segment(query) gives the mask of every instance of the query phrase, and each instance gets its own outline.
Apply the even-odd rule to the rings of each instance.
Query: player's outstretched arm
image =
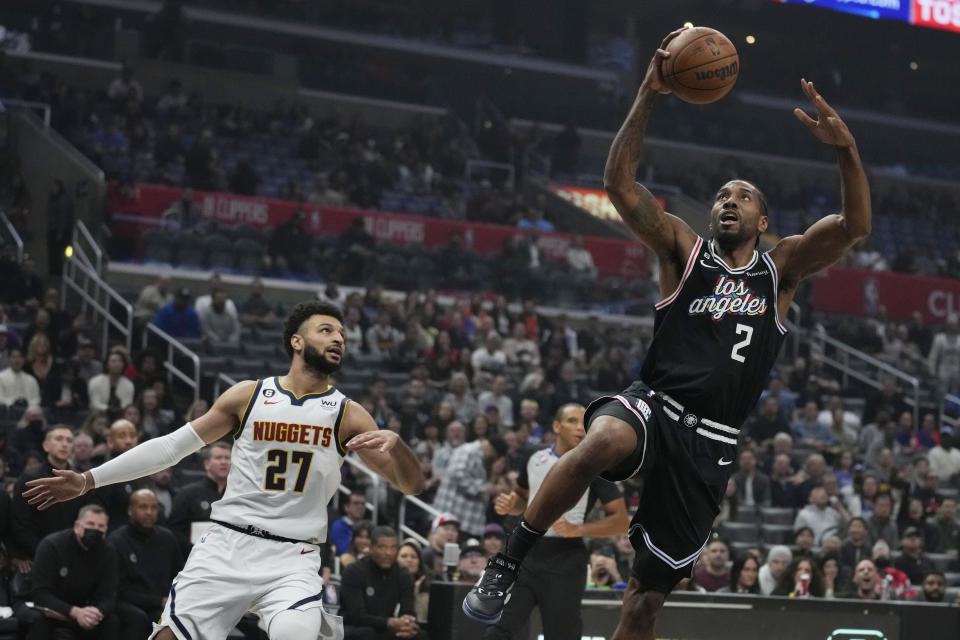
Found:
[[[403,442],[395,432],[379,428],[368,412],[358,404],[349,401],[341,424],[342,440],[346,441],[346,449],[356,452],[364,463],[404,494],[411,495],[420,493],[424,488],[425,480],[416,456],[407,444]]]
[[[244,381],[233,386],[219,397],[209,411],[201,417],[164,436],[149,440],[91,470],[81,474],[66,470],[54,470],[55,477],[37,479],[27,483],[28,489],[23,494],[30,504],[35,504],[40,511],[60,502],[64,502],[78,497],[97,487],[140,478],[170,467],[207,444],[220,439],[236,428],[256,386],[256,381]]]
[[[685,261],[696,240],[696,234],[682,220],[665,212],[655,197],[635,180],[642,153],[645,133],[654,101],[659,93],[671,93],[661,76],[660,63],[671,54],[666,49],[667,44],[684,30],[680,29],[668,35],[654,55],[630,112],[614,139],[609,152],[604,173],[604,186],[611,200],[624,222],[638,237],[642,242],[668,261],[681,263]]]
[[[853,135],[836,112],[815,89],[813,83],[803,79],[801,83],[802,89],[816,111],[817,119],[812,118],[799,108],[794,113],[819,141],[834,147],[837,153],[841,179],[842,209],[840,213],[826,216],[809,227],[802,235],[785,238],[774,249],[771,254],[781,273],[780,289],[793,290],[800,280],[825,268],[837,261],[851,248],[871,232],[871,203],[868,183]]]

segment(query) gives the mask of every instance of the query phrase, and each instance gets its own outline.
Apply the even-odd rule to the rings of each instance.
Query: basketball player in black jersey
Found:
[[[491,623],[498,621],[525,555],[557,518],[575,504],[597,475],[614,482],[639,474],[644,480],[644,492],[630,528],[630,539],[637,552],[614,640],[653,640],[655,621],[666,597],[681,579],[688,577],[708,538],[735,459],[738,430],[762,391],[786,332],[782,323],[800,281],[835,262],[870,231],[870,195],[854,138],[840,118],[806,79],[800,82],[817,115],[815,120],[798,108],[794,113],[819,141],[836,149],[842,186],[842,212],[821,218],[801,235],[784,238],[768,253],[758,253],[759,236],[768,228],[767,204],[758,187],[738,179],[720,187],[710,213],[710,238],[700,238],[685,222],[665,212],[650,192],[635,182],[646,126],[657,94],[669,92],[659,71],[667,43],[683,30],[671,32],[655,54],[628,117],[612,143],[604,175],[605,187],[624,222],[659,259],[662,301],[656,305],[654,336],[637,382],[617,396],[596,399],[586,412],[587,435],[581,444],[554,465],[502,552],[490,560],[484,573],[463,602],[463,611],[472,618]]]

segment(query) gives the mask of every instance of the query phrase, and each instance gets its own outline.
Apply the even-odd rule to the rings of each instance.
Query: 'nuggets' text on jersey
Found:
[[[317,543],[325,542],[327,533],[327,504],[340,483],[340,468],[346,453],[339,439],[340,425],[349,399],[332,387],[323,392],[298,396],[282,385],[278,377],[259,379],[235,435],[230,471],[224,496],[212,506],[211,519],[242,526],[253,526],[283,537]]]

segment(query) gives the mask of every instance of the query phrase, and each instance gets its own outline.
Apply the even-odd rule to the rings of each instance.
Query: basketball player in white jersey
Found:
[[[371,415],[332,386],[331,376],[338,370],[346,348],[340,309],[321,300],[296,304],[285,323],[284,344],[293,361],[287,375],[238,383],[221,395],[206,414],[163,437],[150,440],[88,472],[55,471],[57,477],[34,480],[24,495],[40,509],[81,496],[95,488],[146,476],[171,466],[205,445],[230,435],[234,437],[231,468],[223,498],[213,505],[211,526],[193,548],[185,566],[172,585],[164,611],[151,637],[160,640],[222,640],[248,610],[258,615],[271,640],[309,640],[340,637],[343,625],[322,613],[319,545],[327,537],[327,505],[340,483],[340,468],[347,451],[355,451],[366,464],[405,494],[419,493],[425,483],[417,458],[392,430],[379,430]]]

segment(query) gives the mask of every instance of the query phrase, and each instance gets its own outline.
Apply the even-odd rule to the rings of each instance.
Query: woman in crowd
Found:
[[[824,597],[824,588],[822,576],[811,559],[801,558],[791,563],[780,578],[771,595],[787,596],[793,598]]]
[[[145,388],[140,394],[137,405],[141,413],[141,427],[146,437],[151,438],[166,434],[173,425],[173,413],[160,407],[156,391],[152,388]]]
[[[424,569],[421,553],[421,547],[414,539],[405,539],[397,551],[397,564],[407,569],[414,581],[415,607],[418,621],[426,621],[429,603],[430,580]]]
[[[354,525],[350,548],[339,556],[341,568],[345,567],[368,554],[371,544],[371,539],[373,527],[373,523],[368,520],[363,520],[358,522]]]
[[[125,407],[133,403],[134,397],[134,384],[122,374],[127,366],[127,359],[123,353],[115,351],[109,354],[105,363],[105,372],[91,378],[88,383],[88,390],[91,409],[104,410],[113,418],[120,417]]]
[[[42,406],[48,408],[52,406],[60,389],[60,376],[53,355],[51,342],[46,333],[38,332],[33,335],[28,344],[26,354],[26,361],[22,371],[33,376],[38,383]]]
[[[760,566],[758,560],[751,554],[747,554],[734,561],[731,570],[731,574],[730,585],[722,588],[717,592],[722,592],[738,594],[760,594],[759,576]]]
[[[109,455],[110,451],[109,447],[106,443],[106,438],[109,431],[110,421],[108,414],[105,410],[99,410],[91,409],[81,427],[81,431],[90,436],[94,444],[93,457],[105,457]]]
[[[823,579],[824,597],[829,598],[834,598],[838,592],[843,591],[842,587],[844,580],[841,576],[839,559],[839,555],[834,552],[830,552],[821,556],[817,565]]]
[[[796,557],[813,557],[814,533],[810,527],[805,526],[795,532],[794,536],[793,543],[796,548]]]
[[[853,479],[855,459],[853,453],[850,449],[843,449],[837,457],[834,473],[837,476],[839,487],[841,491],[846,487],[852,483]]]

